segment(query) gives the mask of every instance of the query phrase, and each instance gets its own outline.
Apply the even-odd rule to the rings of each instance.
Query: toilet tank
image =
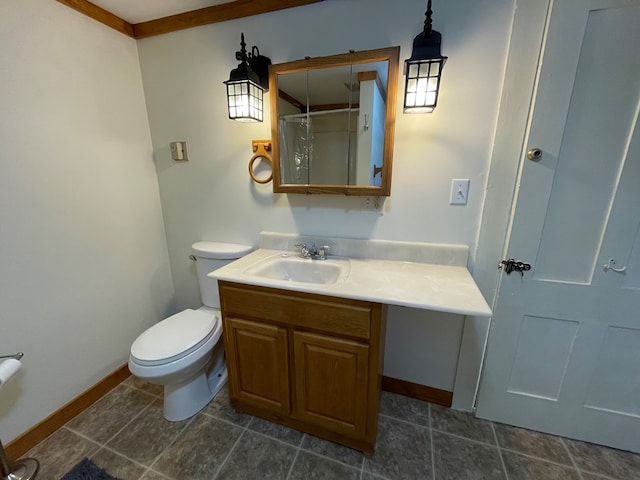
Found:
[[[252,246],[237,244],[206,241],[200,241],[192,244],[192,253],[195,258],[199,285],[203,304],[213,308],[220,308],[220,305],[217,280],[208,277],[207,274],[242,257],[252,250]]]

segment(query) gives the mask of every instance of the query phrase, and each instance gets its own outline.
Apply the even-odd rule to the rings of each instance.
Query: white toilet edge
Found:
[[[163,376],[175,372],[193,363],[195,363],[212,350],[219,341],[222,334],[222,322],[220,316],[217,321],[212,334],[209,339],[198,348],[184,355],[177,358],[173,358],[169,361],[164,363],[146,364],[139,363],[135,357],[130,353],[129,358],[129,369],[135,376],[146,377]],[[210,310],[214,313],[220,310],[209,307],[202,307],[198,310]],[[136,371],[140,373],[140,375],[136,374]]]

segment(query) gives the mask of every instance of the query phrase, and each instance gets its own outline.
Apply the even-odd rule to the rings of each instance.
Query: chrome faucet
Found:
[[[327,252],[332,248],[327,245],[325,245],[318,247],[314,244],[310,247],[305,244],[298,243],[298,244],[293,245],[300,248],[300,258],[308,258],[316,260],[326,260],[327,256]]]

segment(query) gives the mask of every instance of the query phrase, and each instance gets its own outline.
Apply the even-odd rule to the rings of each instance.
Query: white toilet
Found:
[[[143,332],[132,344],[128,365],[132,374],[151,383],[164,385],[164,417],[171,421],[185,420],[205,407],[226,382],[227,374],[223,348],[222,327],[217,280],[208,278],[207,274],[249,253],[253,247],[245,245],[202,241],[192,244],[192,257],[195,261],[203,306],[197,310],[187,309],[163,320]]]

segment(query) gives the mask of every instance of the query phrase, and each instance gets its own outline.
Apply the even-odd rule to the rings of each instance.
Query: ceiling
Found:
[[[123,19],[129,23],[134,24],[165,17],[181,13],[211,6],[228,3],[232,0],[91,0],[91,2]]]

